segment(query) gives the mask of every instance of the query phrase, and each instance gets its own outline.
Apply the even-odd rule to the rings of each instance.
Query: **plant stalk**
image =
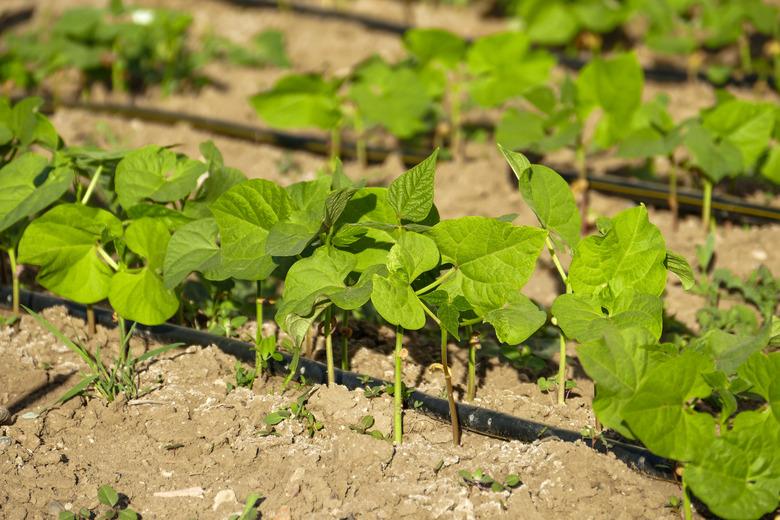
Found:
[[[115,271],[119,270],[119,266],[103,248],[102,246],[97,246],[97,252],[110,267]]]
[[[577,170],[580,194],[579,204],[580,208],[582,223],[582,229],[584,233],[588,227],[587,217],[588,219],[589,201],[589,188],[587,178],[586,155],[584,143],[580,140],[578,143],[576,151],[576,166]]]
[[[692,506],[687,484],[686,482],[684,469],[683,468],[682,478],[683,510],[684,520],[692,520]]]
[[[358,113],[355,119],[354,125],[357,136],[356,141],[356,159],[361,170],[365,170],[367,166],[367,145],[364,124]]]
[[[351,330],[349,328],[349,311],[345,310],[344,309],[342,317],[342,333],[341,356],[341,370],[350,371],[349,346],[349,342],[351,334]]]
[[[461,103],[460,84],[456,79],[450,83],[451,100],[450,101],[450,119],[452,127],[451,147],[453,155],[456,159],[462,159],[462,124]]]
[[[394,404],[393,441],[394,445],[401,445],[403,438],[403,427],[402,418],[403,396],[402,365],[403,329],[401,326],[397,326],[396,330],[394,360],[395,367],[394,370]]]
[[[86,307],[86,313],[88,333],[90,336],[94,336],[96,333],[96,320],[95,315],[94,308],[93,304],[87,304]]]
[[[454,400],[452,380],[448,365],[448,334],[446,328],[441,324],[439,324],[441,333],[441,362],[444,375],[448,400],[451,422],[453,445],[457,447],[460,443],[460,427],[457,407]]]
[[[454,268],[448,271],[442,275],[428,285],[414,292],[418,295],[424,294],[439,286],[451,276],[456,272]]]
[[[568,280],[567,275],[555,251],[554,246],[548,235],[545,240],[545,243],[554,265],[560,276],[562,281],[567,288],[568,293]]]
[[[472,331],[472,326],[467,326],[466,331],[468,338],[468,371],[467,384],[466,401],[473,401],[476,395],[476,355],[477,351],[480,347],[480,335],[479,331]]]
[[[677,232],[679,225],[679,208],[677,194],[677,166],[672,156],[670,156],[670,168],[668,184],[669,191],[668,202],[670,210],[672,214],[672,220],[673,230]]]
[[[16,257],[16,252],[13,246],[7,250],[11,272],[12,280],[12,312],[14,315],[18,315],[20,311],[20,290],[19,275]]]
[[[560,347],[558,377],[558,405],[565,405],[565,393],[566,371],[567,352],[566,351],[566,340],[562,331],[560,334]]]
[[[335,385],[335,375],[333,355],[332,334],[332,305],[327,308],[325,315],[325,324],[324,331],[325,335],[326,357],[327,372],[328,386],[332,386]]]
[[[260,345],[263,336],[264,304],[264,299],[262,296],[262,281],[258,280],[256,284],[256,329],[255,342],[256,346]]]
[[[126,328],[126,323],[124,318],[118,316],[118,322],[120,338],[120,351],[119,366],[124,368],[128,352],[129,342],[126,337],[127,333]]]
[[[83,205],[87,204],[100,178],[103,169],[103,165],[101,163],[97,168],[93,176],[81,201]]]
[[[705,177],[703,180],[703,194],[702,217],[702,225],[705,232],[709,231],[711,218],[711,206],[712,190],[713,186],[711,181]]]
[[[338,125],[331,130],[330,149],[330,158],[331,162],[335,161],[335,160],[340,158],[341,152],[341,127],[342,126]]]

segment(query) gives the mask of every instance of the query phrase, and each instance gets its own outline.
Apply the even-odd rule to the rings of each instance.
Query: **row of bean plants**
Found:
[[[538,226],[514,225],[514,217],[467,216],[441,220],[433,200],[437,152],[384,187],[367,187],[354,183],[338,170],[284,187],[265,179],[250,179],[228,165],[210,141],[201,145],[202,160],[195,160],[156,144],[124,152],[65,146],[50,123],[36,111],[40,100],[26,99],[12,106],[7,100],[0,103],[3,166],[0,170],[0,237],[12,270],[15,311],[17,307],[19,265],[37,266],[37,283],[57,295],[88,306],[107,301],[120,318],[152,326],[173,318],[180,306],[182,282],[193,275],[212,280],[238,279],[258,284],[257,321],[263,320],[262,284],[283,279],[283,290],[274,317],[286,337],[285,347],[298,356],[305,337],[316,323],[324,328],[329,383],[334,381],[333,333],[336,324],[352,311],[369,308],[396,331],[393,441],[403,442],[403,333],[432,325],[440,332],[441,362],[452,416],[453,442],[459,443],[457,415],[448,366],[449,341],[473,333],[494,335],[501,343],[521,345],[544,326],[556,328],[560,337],[559,399],[563,402],[567,374],[566,345],[575,341],[579,359],[597,387],[593,407],[602,424],[681,464],[684,485],[717,514],[730,518],[758,517],[776,507],[780,490],[780,413],[778,389],[780,323],[768,305],[757,330],[729,332],[715,327],[701,336],[662,340],[664,321],[663,295],[670,271],[689,289],[696,277],[685,259],[668,250],[662,235],[641,205],[600,220],[596,233],[582,237],[580,214],[568,185],[553,169],[530,163],[524,155],[501,149],[519,181],[521,196],[537,216]],[[521,291],[545,255],[554,264],[564,290],[547,311]],[[278,338],[264,335],[259,325],[255,348],[271,357]]]

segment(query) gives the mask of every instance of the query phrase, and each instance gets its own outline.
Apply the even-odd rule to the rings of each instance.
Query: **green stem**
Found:
[[[263,325],[264,315],[263,311],[264,303],[264,299],[262,296],[262,281],[258,280],[256,284],[256,322],[257,326],[255,338],[256,347],[260,345],[263,335]]]
[[[711,206],[712,190],[713,186],[711,181],[705,177],[703,180],[703,194],[702,217],[702,223],[705,233],[709,230],[711,218]]]
[[[335,160],[340,158],[341,152],[341,127],[342,126],[338,125],[331,130],[330,149],[330,158],[331,162],[335,161]]]
[[[685,472],[683,469],[682,480],[683,508],[684,520],[692,520],[692,506],[690,497],[685,477]]]
[[[87,204],[100,178],[103,168],[103,164],[99,165],[94,174],[81,201],[83,205]]]
[[[12,310],[13,314],[18,315],[20,311],[20,287],[15,248],[12,246],[7,251],[10,265],[12,280]]]
[[[326,354],[327,376],[329,386],[333,386],[335,383],[335,374],[333,357],[332,334],[332,306],[329,305],[325,313],[325,325],[324,329],[325,337]]]
[[[563,283],[568,287],[568,278],[566,273],[555,251],[554,246],[548,235],[545,240],[546,246],[554,264],[561,278]]]
[[[579,189],[581,190],[580,197],[580,208],[582,223],[582,227],[583,231],[587,229],[587,221],[589,205],[589,191],[587,178],[586,155],[585,146],[581,139],[579,140],[576,150],[576,165],[579,183],[580,183]]]
[[[738,43],[740,58],[740,64],[742,71],[745,75],[751,74],[753,72],[752,59],[749,41],[747,36],[743,33],[738,39]]]
[[[461,104],[460,85],[458,80],[451,82],[450,89],[451,94],[450,113],[450,119],[452,127],[452,135],[451,146],[454,157],[459,158],[461,157],[462,139],[462,127]]]
[[[446,328],[440,323],[441,341],[441,362],[444,375],[447,394],[448,398],[451,423],[453,445],[457,447],[460,443],[460,429],[457,406],[454,400],[452,380],[448,365],[448,334]]]
[[[484,318],[482,317],[478,317],[474,318],[461,321],[459,324],[461,327],[465,327],[475,325],[483,322]]]
[[[126,337],[127,336],[125,319],[120,316],[118,318],[118,322],[120,338],[120,351],[119,366],[124,368],[127,357],[127,350],[129,343]]]
[[[346,371],[350,370],[349,349],[349,340],[351,336],[349,326],[349,311],[345,310],[344,309],[342,317],[342,335],[341,369]]]
[[[437,287],[440,285],[456,272],[454,268],[448,271],[439,277],[428,285],[414,292],[418,295],[424,294]]]
[[[97,252],[110,267],[115,271],[119,270],[119,266],[103,248],[102,246],[97,246]]]
[[[363,122],[359,115],[355,119],[354,125],[357,136],[356,143],[356,159],[360,168],[364,170],[367,166],[367,148],[365,130]]]
[[[394,424],[393,422],[394,445],[401,445],[403,438],[402,408],[403,402],[402,361],[403,335],[403,327],[397,326],[396,331],[394,361],[395,368],[394,373],[395,378],[394,383]]]
[[[473,401],[476,394],[476,354],[480,344],[480,335],[478,331],[474,332],[473,333],[471,325],[466,328],[469,343],[468,348],[468,371],[467,386],[466,401]]]
[[[558,404],[561,405],[565,404],[565,393],[566,371],[566,363],[567,359],[566,346],[566,340],[564,335],[561,331],[560,338],[559,368],[558,371]]]
[[[679,223],[679,214],[677,192],[677,166],[673,158],[670,155],[670,168],[668,184],[669,186],[669,191],[668,204],[672,213],[673,225],[673,230],[677,231]]]
[[[88,332],[89,336],[94,336],[96,333],[96,322],[95,317],[94,308],[93,304],[86,304],[86,312]]]

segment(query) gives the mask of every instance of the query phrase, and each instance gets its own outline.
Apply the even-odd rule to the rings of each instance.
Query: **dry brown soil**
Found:
[[[317,387],[309,407],[326,428],[310,439],[296,422],[281,424],[278,436],[259,437],[264,414],[295,399],[297,392],[281,393],[276,378],[257,384],[253,391],[238,390],[226,396],[226,381],[232,379],[234,360],[214,348],[189,348],[149,365],[141,378],[150,384],[162,376],[163,386],[136,403],[122,402],[106,406],[100,400],[75,400],[36,419],[22,419],[23,414],[50,402],[76,380],[74,373],[84,368],[78,359],[26,317],[18,327],[0,329],[0,404],[11,407],[16,421],[0,429],[0,482],[0,518],[49,518],[59,507],[94,507],[96,487],[109,483],[129,497],[132,506],[147,518],[226,518],[251,491],[264,494],[263,518],[668,518],[676,515],[664,506],[669,496],[680,496],[677,486],[638,475],[620,462],[582,446],[553,441],[526,444],[493,440],[466,433],[461,448],[450,447],[448,427],[411,411],[406,416],[406,443],[394,450],[391,444],[348,429],[364,415],[374,415],[379,431],[390,433],[390,401],[385,397],[368,399],[360,392]],[[214,1],[173,0],[138,3],[193,8],[197,33],[212,29],[242,42],[266,27],[284,30],[295,69],[340,73],[376,52],[391,60],[404,55],[398,38],[344,22],[271,11],[239,9]],[[170,127],[71,110],[59,110],[52,119],[67,143],[127,147],[148,144],[179,144],[179,150],[197,157],[199,142],[213,138],[230,164],[255,177],[269,178],[284,184],[312,178],[325,161],[320,157],[214,136],[183,126]],[[470,143],[464,161],[439,164],[435,200],[443,217],[519,213],[515,223],[534,224],[534,217],[511,184],[506,165],[492,145]],[[477,404],[575,430],[595,426],[589,404],[593,386],[575,370],[578,389],[561,408],[522,373],[492,358],[482,358]],[[251,71],[217,64],[206,70],[228,86],[166,97],[152,92],[138,103],[260,125],[245,98],[272,83],[283,72],[276,70]],[[726,224],[718,228],[718,264],[744,276],[763,263],[780,274],[780,226],[744,227]],[[386,379],[392,372],[388,330],[365,328],[349,348],[355,370]],[[406,369],[406,383],[437,395],[442,389],[441,375],[426,368],[435,360],[435,341],[421,333],[407,336],[411,357]],[[483,34],[496,29],[499,22],[479,20],[472,11],[425,5],[415,16],[427,25],[457,25],[464,34]],[[695,245],[705,239],[697,218],[687,216],[673,233],[669,212],[651,210],[651,218],[663,231],[669,248],[693,259]],[[525,484],[512,492],[495,493],[462,486],[457,471],[480,468],[498,478],[516,472]],[[693,82],[670,91],[672,111],[680,118],[713,101],[712,88]],[[666,311],[692,327],[700,301],[670,280]],[[546,256],[525,293],[548,306],[561,288]],[[399,157],[365,171],[347,163],[347,174],[379,184],[403,172]],[[611,215],[633,204],[620,199],[594,195],[593,215]],[[397,3],[360,0],[355,7],[366,12],[403,16]],[[452,361],[457,394],[465,387],[464,350],[453,345]],[[83,334],[82,324],[56,309],[45,314],[71,335]],[[40,0],[38,22],[71,5],[91,2]],[[101,331],[91,345],[116,342],[113,332]],[[154,494],[186,489],[196,496],[164,498]],[[112,95],[95,90],[93,99],[118,99]],[[668,87],[650,83],[649,95]],[[8,5],[28,5],[24,0],[8,0]]]
[[[131,506],[148,518],[226,518],[253,491],[266,497],[260,508],[264,518],[674,518],[674,513],[664,505],[669,497],[680,495],[676,485],[643,477],[612,457],[598,454],[587,446],[552,440],[532,443],[506,442],[466,433],[461,447],[452,448],[448,426],[411,411],[405,414],[405,442],[399,447],[349,429],[365,415],[373,415],[379,432],[390,434],[391,399],[385,396],[369,399],[360,391],[315,386],[308,407],[325,428],[310,438],[301,424],[291,419],[276,427],[278,435],[261,436],[264,415],[294,400],[302,389],[281,392],[279,379],[259,380],[253,390],[240,389],[226,395],[226,381],[232,380],[234,359],[215,348],[189,347],[143,367],[141,385],[163,385],[140,400],[107,404],[98,399],[76,399],[34,419],[24,414],[52,401],[77,379],[75,373],[83,367],[74,355],[29,317],[23,317],[19,327],[0,329],[0,401],[15,414],[15,423],[0,427],[0,517],[11,519],[52,518],[56,510],[97,506],[96,488],[108,483],[127,496]],[[544,399],[529,390],[503,396],[515,403],[515,413],[576,427],[593,423],[587,412],[577,411],[584,403],[574,399],[563,410],[544,403]],[[524,484],[510,492],[496,492],[467,487],[461,481],[458,471],[482,469],[498,479],[516,473]],[[62,308],[51,308],[43,314],[72,337],[84,337],[84,322],[68,317]],[[91,344],[115,345],[115,333],[101,328]],[[139,341],[133,344],[136,351],[149,347]],[[190,496],[165,497],[173,492]],[[389,364],[387,355],[380,357],[381,363]]]

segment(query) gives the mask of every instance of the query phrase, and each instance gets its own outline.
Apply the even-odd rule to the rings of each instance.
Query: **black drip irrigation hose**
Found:
[[[61,107],[142,120],[166,125],[187,124],[196,129],[227,137],[258,143],[263,143],[283,148],[327,156],[330,152],[327,140],[320,137],[293,134],[217,119],[159,109],[112,103],[97,103],[82,101],[55,101],[48,99],[42,108],[45,112],[50,113]],[[668,205],[669,194],[667,184],[627,179],[612,175],[589,175],[587,179],[590,188],[603,193],[660,206]],[[780,208],[751,204],[729,197],[713,196],[711,206],[717,217],[723,220],[735,220],[755,223],[780,222]],[[679,209],[681,213],[699,212],[703,204],[702,192],[691,190],[678,190]],[[419,165],[429,154],[430,150],[415,150],[407,148],[398,152],[405,165]],[[382,163],[394,150],[369,146],[367,154],[370,163]],[[342,158],[355,159],[356,143],[345,142],[342,146]],[[570,183],[577,179],[577,173],[558,171]]]
[[[607,437],[591,438],[576,432],[524,419],[499,412],[458,402],[458,414],[463,430],[499,439],[532,442],[544,439],[556,439],[567,442],[581,442],[604,454],[611,454],[632,468],[654,478],[673,481],[674,462],[653,454],[645,448]],[[134,331],[137,335],[165,343],[181,342],[186,345],[216,346],[226,353],[248,363],[255,363],[251,344],[172,324],[151,327],[137,325]],[[20,304],[35,311],[58,305],[65,306],[71,316],[86,319],[86,310],[84,306],[51,295],[24,290],[20,294]],[[447,401],[419,391],[412,391],[406,399],[405,405],[443,422],[450,423],[449,406]],[[320,362],[300,357],[296,376],[305,375],[306,382],[324,384],[328,381],[326,366]],[[367,379],[359,374],[335,368],[335,382],[352,390],[365,387]],[[292,358],[289,354],[282,353],[284,359],[277,361],[271,360],[270,368],[273,373],[279,375],[287,374]],[[95,308],[96,322],[106,327],[114,327],[113,314],[110,310]],[[10,287],[0,287],[0,303],[8,303],[10,299]],[[369,384],[375,385],[387,382],[377,379],[368,378]]]
[[[10,11],[0,14],[0,33],[2,33],[16,25],[20,24],[29,20],[32,18],[34,11],[34,7],[30,7],[12,11]]]
[[[614,195],[657,206],[668,207],[669,193],[668,186],[664,184],[633,179],[629,180],[618,176],[605,174],[587,176],[588,188],[610,195]],[[739,221],[754,223],[780,223],[780,208],[747,203],[731,197],[717,196],[712,196],[711,203],[711,208],[715,216],[722,220]],[[700,191],[683,189],[678,189],[677,196],[680,213],[699,213],[703,205],[703,196]],[[570,183],[578,179],[578,174],[571,172],[555,170]]]
[[[290,150],[301,150],[320,155],[330,155],[330,145],[328,140],[317,136],[296,134],[218,119],[162,109],[142,107],[134,104],[102,103],[73,100],[55,100],[48,98],[41,109],[46,113],[52,113],[58,108],[64,108],[82,110],[94,113],[101,113],[131,119],[138,119],[159,124],[172,125],[184,123],[197,130],[209,132],[216,135],[257,143],[266,144]],[[368,162],[374,164],[383,162],[396,151],[385,148],[368,146],[366,150],[366,158]],[[408,148],[401,148],[400,153],[406,164],[417,164],[426,158],[430,152]],[[342,142],[340,146],[340,157],[347,159],[357,159],[357,147],[355,142]]]
[[[399,35],[404,34],[416,26],[381,19],[376,17],[335,9],[326,8],[281,0],[222,0],[228,3],[243,7],[288,10],[292,12],[329,19],[343,20],[361,25],[368,29]],[[691,76],[687,71],[672,67],[644,67],[643,71],[646,78],[661,83],[681,83],[690,80]],[[756,74],[751,74],[740,77],[731,76],[723,83],[715,83],[703,72],[697,72],[696,79],[720,87],[731,85],[744,88],[753,87],[761,78]],[[589,63],[587,59],[569,56],[560,51],[551,50],[562,66],[575,71],[579,70]],[[771,88],[777,89],[775,78],[769,77],[765,79]],[[470,38],[465,39],[470,42]]]

